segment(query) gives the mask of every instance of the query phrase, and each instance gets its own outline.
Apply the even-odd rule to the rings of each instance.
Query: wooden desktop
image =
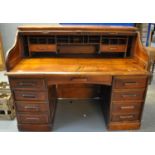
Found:
[[[141,43],[138,30],[134,27],[117,27],[95,26],[24,26],[18,28],[16,39],[14,46],[8,53],[6,61],[7,73],[9,80],[16,110],[17,115],[18,127],[19,131],[51,131],[53,124],[57,100],[62,99],[96,99],[100,100],[101,105],[108,130],[121,130],[140,129],[142,115],[148,83],[148,69],[149,58],[145,49]]]

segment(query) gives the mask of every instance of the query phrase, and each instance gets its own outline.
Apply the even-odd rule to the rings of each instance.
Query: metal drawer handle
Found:
[[[136,94],[124,94],[121,96],[125,98],[126,97],[136,97],[138,95]]]
[[[43,34],[49,34],[51,32],[49,31],[42,31]]]
[[[136,82],[125,82],[124,85],[127,86],[134,85],[138,85],[138,83]]]
[[[40,48],[42,47],[38,47],[37,50],[48,50],[48,48],[46,47],[42,48],[44,47]]]
[[[110,50],[114,50],[119,48],[118,47],[110,47]]]
[[[135,106],[121,106],[122,111],[124,109],[135,109]]]
[[[130,115],[126,116],[120,116],[120,119],[128,119],[133,118],[133,115]]]
[[[26,117],[26,120],[40,120],[40,118],[34,117]]]
[[[35,83],[29,82],[20,82],[19,85],[22,86],[33,86],[37,83],[33,82]]]
[[[28,106],[30,105],[23,107],[26,109],[34,109],[39,110],[39,106]]]
[[[36,98],[36,96],[34,95],[27,94],[23,94],[22,97],[27,98]]]
[[[84,77],[74,77],[70,79],[72,80],[70,81],[79,82],[86,82],[88,79]]]

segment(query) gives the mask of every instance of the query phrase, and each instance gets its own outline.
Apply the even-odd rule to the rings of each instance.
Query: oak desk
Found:
[[[136,28],[132,27],[122,27],[84,26],[71,26],[39,27],[31,26],[29,27],[19,27],[14,47],[9,51],[6,62],[7,70],[7,75],[8,75],[16,109],[18,125],[18,129],[22,131],[49,131],[52,129],[57,100],[60,98],[79,99],[96,98],[100,100],[101,106],[108,129],[113,130],[122,130],[137,129],[140,127],[148,80],[148,72],[147,70],[149,58],[139,39],[139,34]]]

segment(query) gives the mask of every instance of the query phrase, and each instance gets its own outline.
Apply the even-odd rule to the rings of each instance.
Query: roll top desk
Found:
[[[147,72],[149,58],[145,49],[141,43],[139,33],[135,27],[117,27],[95,26],[23,26],[18,28],[15,43],[8,53],[6,60],[7,71],[6,74],[8,75],[17,115],[18,129],[21,131],[51,131],[53,124],[57,101],[59,98],[64,99],[92,99],[97,98],[100,102],[107,127],[110,130],[122,130],[139,129],[141,122],[142,115],[148,83],[148,70]]]

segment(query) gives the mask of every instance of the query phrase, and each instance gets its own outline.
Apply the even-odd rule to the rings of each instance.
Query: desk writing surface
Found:
[[[86,58],[88,59],[80,58],[26,58],[24,59],[23,59],[9,72],[7,74],[34,74],[94,74],[113,75],[118,75],[122,74],[125,75],[136,74],[134,75],[143,74],[147,74],[147,71],[140,66],[136,60],[132,59],[111,59],[91,58]]]

